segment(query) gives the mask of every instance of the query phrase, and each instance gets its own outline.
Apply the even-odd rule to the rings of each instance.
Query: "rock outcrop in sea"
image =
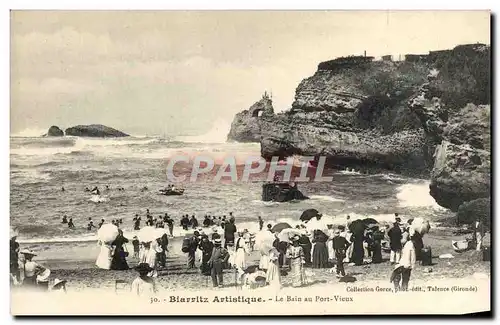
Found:
[[[64,136],[64,132],[59,127],[55,126],[51,126],[48,131],[46,135],[44,136],[55,137]]]
[[[231,125],[230,131],[227,137],[227,141],[246,142],[260,142],[260,121],[259,117],[272,116],[274,115],[274,110],[272,104],[272,100],[266,92],[260,100],[256,102],[248,109],[236,114]]]
[[[408,54],[403,61],[393,61],[390,56],[384,56],[382,60],[376,62],[373,57],[355,56],[340,58],[320,63],[315,74],[303,80],[296,89],[295,99],[290,110],[277,114],[253,114],[255,105],[262,105],[261,100],[249,109],[237,114],[227,139],[239,141],[255,141],[260,138],[262,156],[267,159],[276,156],[285,157],[294,155],[311,156],[327,156],[327,166],[341,168],[353,168],[365,170],[384,170],[409,175],[431,178],[430,193],[440,205],[456,211],[462,203],[489,196],[490,184],[490,47],[482,44],[459,45],[451,50],[435,51],[424,54]]]
[[[125,137],[129,136],[129,135],[113,128],[98,124],[94,124],[90,125],[79,125],[65,129],[65,134],[70,136],[93,137]]]

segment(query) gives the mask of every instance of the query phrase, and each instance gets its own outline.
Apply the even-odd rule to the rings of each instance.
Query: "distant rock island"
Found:
[[[98,124],[93,124],[91,125],[79,125],[72,127],[66,129],[64,133],[59,127],[55,126],[51,126],[48,131],[47,136],[61,136],[65,135],[69,136],[92,137],[108,138],[109,137],[126,137],[130,135],[110,127]]]
[[[406,54],[402,60],[393,60],[392,56],[383,56],[380,61],[368,56],[348,56],[320,63],[315,74],[303,80],[297,87],[294,101],[289,110],[275,115],[272,109],[272,99],[265,96],[251,107],[237,114],[233,121],[228,139],[242,142],[259,141],[261,145],[261,155],[268,160],[275,156],[286,157],[294,155],[311,156],[326,156],[328,167],[382,170],[413,176],[431,178],[430,193],[441,206],[457,211],[462,204],[479,200],[490,200],[491,134],[490,102],[491,82],[490,46],[483,44],[458,45],[450,50],[432,51],[427,54]]]
[[[60,127],[55,126],[51,126],[48,131],[46,135],[44,136],[55,137],[64,136],[64,131],[59,128]]]

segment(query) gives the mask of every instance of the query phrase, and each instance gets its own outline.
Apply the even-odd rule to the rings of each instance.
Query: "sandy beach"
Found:
[[[99,270],[95,265],[95,260],[100,249],[94,241],[85,243],[57,243],[30,245],[29,247],[39,252],[35,260],[51,270],[51,278],[68,279],[67,288],[69,292],[79,292],[86,289],[106,289],[114,292],[116,279],[131,283],[138,274],[132,269],[127,271]],[[469,251],[462,253],[455,253],[451,246],[451,240],[462,240],[464,235],[453,235],[453,228],[432,229],[424,238],[424,243],[432,248],[433,258],[433,266],[418,266],[413,270],[410,285],[414,281],[422,281],[426,282],[436,280],[465,278],[478,274],[490,275],[490,262],[483,262],[481,252]],[[159,277],[155,279],[161,290],[175,290],[204,291],[213,289],[210,277],[201,275],[198,268],[189,270],[186,265],[187,255],[181,252],[182,238],[174,238],[170,241],[166,268],[159,272]],[[372,281],[381,281],[387,285],[389,281],[389,276],[393,268],[388,261],[388,253],[383,253],[384,262],[379,264],[368,264],[360,266],[345,266],[347,273],[356,277],[356,285],[363,285]],[[311,287],[338,284],[339,280],[327,269],[317,269],[305,268]],[[235,286],[235,270],[224,270],[224,285],[229,288]],[[260,256],[258,251],[254,251],[247,258],[247,265],[258,264]],[[289,276],[284,276],[282,280],[284,288],[291,285],[291,280]],[[137,260],[132,257],[128,257],[129,267],[137,266]],[[440,259],[439,255],[451,253],[455,258],[447,259]],[[489,246],[490,238],[488,233],[484,243]],[[119,285],[119,291],[127,291],[125,287]],[[129,252],[133,252],[132,246],[128,245]],[[198,259],[195,266],[199,266]]]

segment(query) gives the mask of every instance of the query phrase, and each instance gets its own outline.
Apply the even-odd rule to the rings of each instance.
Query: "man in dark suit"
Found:
[[[401,220],[397,215],[395,221],[395,222],[388,232],[388,236],[390,240],[390,249],[391,247],[390,260],[391,264],[395,264],[400,262],[399,261],[401,256],[402,245],[401,241],[402,237],[402,231],[400,227],[400,224]]]

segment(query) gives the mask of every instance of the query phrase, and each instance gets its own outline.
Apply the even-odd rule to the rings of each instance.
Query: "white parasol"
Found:
[[[103,224],[97,233],[97,236],[99,240],[105,243],[109,243],[115,240],[118,235],[119,231],[118,232],[118,227],[112,224]]]
[[[263,230],[256,233],[255,238],[255,248],[261,251],[262,253],[267,254],[272,247],[273,247],[273,243],[275,239],[275,237],[271,232],[266,230]]]
[[[162,228],[155,228],[155,234],[156,238],[154,239],[157,239],[161,238],[165,233],[166,235],[166,229]]]
[[[278,238],[280,241],[281,242],[290,242],[293,236],[294,237],[296,235],[301,236],[302,234],[302,233],[299,229],[289,228],[290,229],[285,229],[279,233]]]
[[[158,229],[150,226],[146,226],[146,227],[141,228],[137,235],[139,240],[142,242],[146,242],[144,243],[155,241],[159,232],[155,229]]]
[[[414,232],[418,232],[420,235],[424,236],[423,235],[428,233],[430,229],[430,226],[429,221],[425,220],[420,217],[416,217],[418,218],[414,218],[412,224],[410,225],[409,230],[411,236]]]

